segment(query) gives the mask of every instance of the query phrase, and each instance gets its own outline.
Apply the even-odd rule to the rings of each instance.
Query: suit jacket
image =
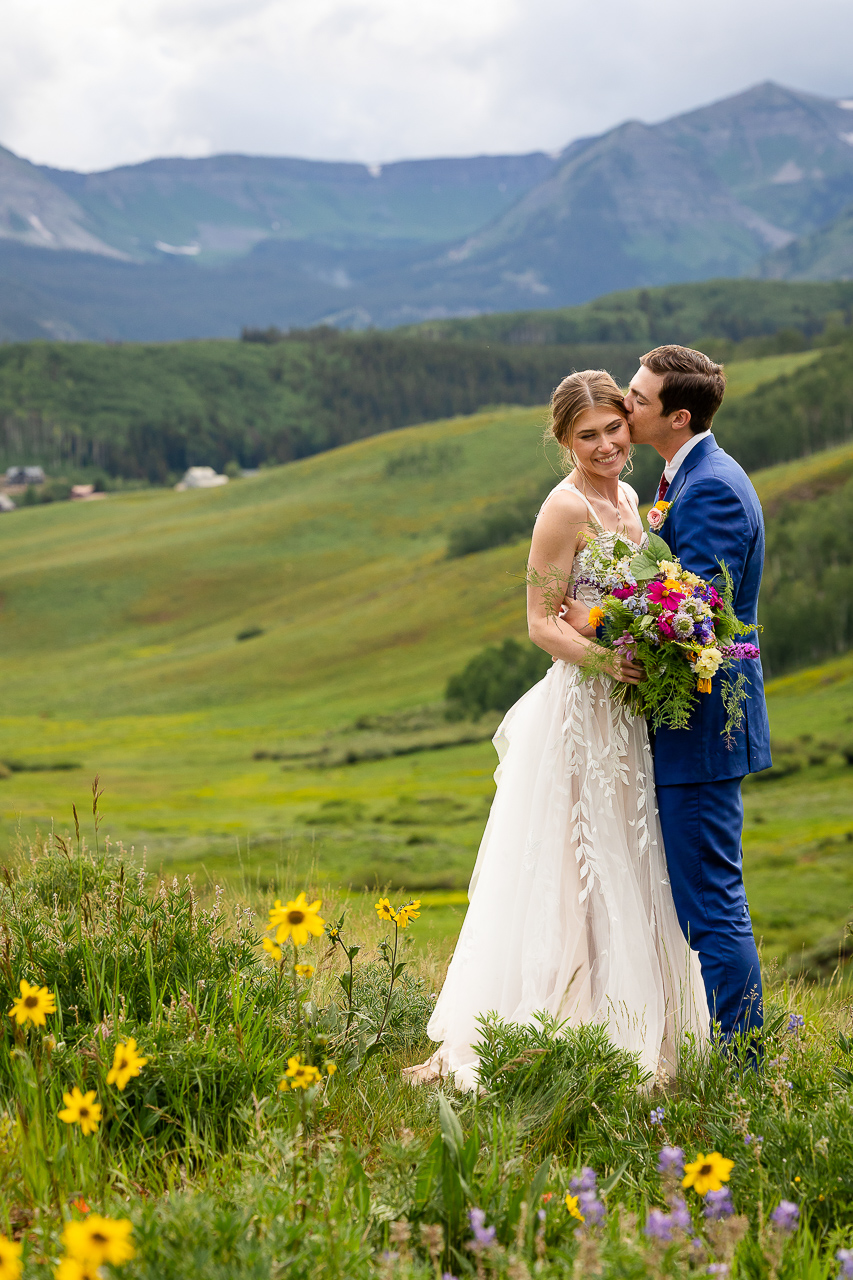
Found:
[[[712,581],[719,573],[718,559],[726,564],[734,584],[733,608],[741,622],[755,624],[764,557],[764,523],[759,499],[746,473],[737,462],[719,447],[712,435],[699,442],[686,457],[666,494],[672,504],[660,533],[684,568]],[[767,768],[771,764],[768,721],[760,660],[744,660],[732,669],[733,678],[740,667],[748,682],[742,729],[734,734],[734,742],[728,746],[723,733],[726,717],[718,678],[714,680],[711,694],[699,694],[689,730],[660,729],[656,732],[654,746],[656,782],[660,785],[708,782],[739,777]],[[759,644],[757,632],[739,639]]]

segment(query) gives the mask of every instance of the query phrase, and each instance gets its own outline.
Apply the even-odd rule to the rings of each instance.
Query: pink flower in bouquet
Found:
[[[660,635],[665,639],[672,640],[677,638],[676,633],[669,621],[664,617],[660,617],[657,621],[657,628]]]
[[[671,612],[675,612],[686,596],[679,588],[678,584],[669,579],[662,582],[656,581],[651,583],[647,589],[647,598],[652,603],[660,604],[664,608]]]
[[[627,629],[618,637],[613,642],[613,646],[627,662],[633,662],[635,655],[635,639]]]
[[[637,589],[636,584],[614,589],[611,593],[613,597],[619,600],[624,600],[630,598],[636,594]]]

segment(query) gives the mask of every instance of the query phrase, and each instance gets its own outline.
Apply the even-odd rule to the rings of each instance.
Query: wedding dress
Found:
[[[689,1031],[700,1041],[707,1037],[709,1018],[698,956],[688,948],[678,922],[669,883],[656,806],[653,767],[646,724],[610,699],[610,678],[582,679],[578,665],[556,659],[547,674],[508,711],[493,740],[500,760],[495,776],[497,789],[469,887],[469,905],[448,973],[427,1029],[431,1039],[442,1043],[427,1062],[404,1073],[413,1083],[452,1075],[458,1088],[477,1088],[477,1017],[494,1010],[505,1021],[528,1024],[543,1010],[572,1027],[587,1023],[605,1024],[613,1044],[639,1055],[640,1064],[650,1072],[674,1073],[680,1039]],[[601,602],[593,588],[579,583],[576,596],[590,606]],[[569,487],[589,501],[566,479],[549,494]],[[596,536],[613,541],[618,535],[604,532]]]

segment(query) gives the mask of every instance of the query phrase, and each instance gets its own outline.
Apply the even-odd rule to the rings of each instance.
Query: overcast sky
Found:
[[[0,143],[37,162],[89,170],[166,155],[203,155],[225,151],[381,162],[399,158],[558,149],[577,136],[599,132],[630,117],[656,121],[768,79],[832,97],[853,97],[853,2],[847,0],[498,0],[0,0]]]

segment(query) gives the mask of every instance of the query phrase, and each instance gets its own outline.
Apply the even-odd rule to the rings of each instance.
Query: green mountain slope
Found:
[[[846,208],[826,226],[799,239],[789,246],[770,256],[763,265],[763,275],[797,281],[804,280],[850,280],[853,276],[853,205]]]

